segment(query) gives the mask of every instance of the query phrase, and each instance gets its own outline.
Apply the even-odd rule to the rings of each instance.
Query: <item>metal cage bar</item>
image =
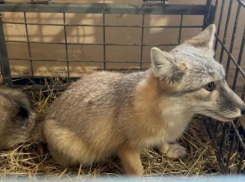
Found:
[[[103,56],[104,68],[103,68],[105,71],[106,67],[106,39],[105,35],[106,35],[105,20],[105,14],[103,14]]]
[[[216,148],[216,151],[219,147],[218,143],[215,138],[217,137],[215,137],[216,131],[214,134],[213,130],[212,132],[213,128],[210,124],[210,121],[211,123],[212,119],[207,120],[207,119],[204,121],[207,129],[207,131],[209,135],[213,142],[215,150]],[[228,173],[226,166],[225,168],[225,163],[223,157],[223,156],[218,154],[218,152],[217,150],[216,154],[219,165],[220,168],[223,173]]]
[[[237,173],[241,173],[243,160],[240,160],[238,167]],[[244,149],[241,155],[241,159],[244,159],[245,157],[245,151]]]
[[[245,38],[245,26],[243,32],[243,37],[241,42],[241,46],[240,48],[238,60],[237,62],[240,67],[240,65],[241,63],[244,50]],[[233,82],[232,89],[235,90],[237,81],[238,73],[239,73],[239,69],[237,67],[235,73],[235,74]]]
[[[238,4],[237,12],[236,14],[234,26],[232,34],[232,38],[231,40],[229,52],[232,54],[233,50],[234,42],[236,34],[238,21],[240,13],[241,8],[241,4]],[[228,58],[226,68],[226,73],[228,73],[230,64],[230,56],[228,56]],[[226,74],[226,78],[227,80],[227,75],[229,74]]]
[[[69,61],[68,62],[69,59],[68,54],[68,50],[67,35],[67,29],[65,23],[66,25],[66,15],[67,14],[63,13],[63,17],[64,29],[65,45],[66,60],[67,64],[67,76],[69,77],[70,76]]]
[[[236,142],[231,142],[229,148],[229,152],[228,153],[226,165],[227,171],[229,170],[230,163],[231,153],[234,147],[235,143]],[[230,132],[232,133],[231,136],[231,141],[235,141],[236,137],[237,136],[233,133],[235,132]],[[236,127],[238,120],[237,119],[233,122],[237,123],[233,126],[235,126],[233,129],[233,131],[235,127],[236,129]],[[223,135],[224,137],[224,134]]]
[[[229,7],[227,15],[225,28],[224,33],[223,39],[222,43],[225,44],[226,43],[226,39],[227,35],[228,27],[230,19],[232,4],[233,4],[233,0],[230,0]],[[224,52],[224,48],[222,45],[221,53],[220,54],[220,58],[219,62],[222,63],[223,56]]]
[[[69,43],[57,42],[46,42],[30,41],[20,41],[6,40],[6,42],[13,43],[23,43],[40,44],[50,44],[65,45],[65,44],[70,45],[95,45],[116,46],[143,46],[141,45],[146,46],[176,46],[179,44],[123,44],[107,43],[71,43],[67,42]]]
[[[70,3],[56,3],[54,2],[47,5],[45,4],[39,4],[19,3],[15,3],[7,2],[0,5],[0,12],[33,12],[56,13],[82,13],[105,14],[143,14],[150,15],[148,14],[155,15],[178,15],[182,14],[189,15],[205,15],[207,10],[205,5],[175,5],[153,6],[149,6],[142,4],[143,5],[120,4],[96,3],[92,3],[88,4],[84,3],[78,3],[74,4]]]
[[[221,23],[223,15],[224,8],[225,0],[222,0],[221,9],[219,18],[217,30],[216,35],[219,36],[220,35],[220,31]],[[214,49],[216,52],[218,44],[218,39],[216,38]],[[216,54],[215,52],[215,56],[216,58]],[[220,1],[215,1],[218,2]]]
[[[180,24],[179,33],[178,42],[178,46],[180,44],[181,40],[182,29],[183,19],[183,15],[181,15]]]
[[[33,78],[34,76],[33,64],[32,60],[31,47],[30,42],[28,29],[28,25],[26,24],[27,22],[26,12],[24,12],[24,16],[25,26],[26,36],[28,48],[29,60],[30,60],[31,74]]]
[[[133,28],[179,28],[179,26],[148,26],[131,25],[99,25],[83,24],[77,24],[57,23],[58,24],[50,23],[36,23],[14,22],[9,22],[5,21],[7,22],[1,22],[4,24],[18,24],[23,25],[21,24],[34,25],[39,25],[56,26],[82,26],[87,27],[85,26],[92,27],[110,27],[110,28],[114,27]],[[194,25],[186,26],[184,25],[180,28],[202,28],[202,26],[198,26]]]
[[[207,11],[204,16],[203,23],[203,29],[205,29],[211,22],[212,24],[212,19],[209,19],[214,17],[210,16],[211,10],[212,0],[206,0],[206,11]]]
[[[142,71],[143,61],[143,55],[144,41],[144,28],[145,16],[143,13],[142,18],[142,23],[141,38],[141,45],[140,60],[140,68]]]
[[[0,43],[0,54],[1,70],[3,78],[3,83],[8,85],[9,86],[13,85],[12,84],[11,72],[8,57],[7,47],[6,44],[5,37],[2,18],[2,14],[0,12],[0,38],[1,36]]]

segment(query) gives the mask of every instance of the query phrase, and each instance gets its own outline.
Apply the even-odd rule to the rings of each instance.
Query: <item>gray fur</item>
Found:
[[[181,91],[185,91],[190,90],[188,91],[200,89],[202,87],[213,80],[219,80],[224,78],[225,77],[225,73],[222,65],[215,61],[213,58],[212,54],[209,54],[203,50],[192,46],[187,44],[182,44],[184,45],[179,46],[170,52],[174,54],[176,59],[177,63],[183,63],[186,65],[187,69],[184,74],[183,79],[179,86]]]

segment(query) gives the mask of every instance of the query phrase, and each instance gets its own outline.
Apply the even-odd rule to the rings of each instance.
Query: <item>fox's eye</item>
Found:
[[[207,84],[203,87],[208,91],[213,91],[215,87],[215,86],[214,82],[211,82]]]

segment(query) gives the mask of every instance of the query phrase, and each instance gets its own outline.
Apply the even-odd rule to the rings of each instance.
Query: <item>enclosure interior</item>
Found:
[[[0,22],[1,66],[4,84],[13,88],[23,87],[30,90],[46,89],[50,87],[61,90],[65,89],[69,82],[78,78],[89,72],[100,70],[109,70],[127,73],[149,69],[150,63],[150,49],[157,46],[163,50],[168,51],[200,32],[205,27],[215,21],[217,28],[216,41],[215,39],[216,60],[223,64],[226,71],[228,84],[244,99],[244,60],[244,54],[245,31],[243,17],[245,17],[245,6],[243,1],[235,0],[223,1],[213,1],[207,0],[205,4],[189,5],[184,4],[180,5],[173,4],[137,5],[92,4],[83,5],[79,4],[51,3],[46,5],[22,3],[21,4],[9,3],[0,4],[2,15]],[[206,118],[204,123],[217,151],[217,156],[221,170],[225,173],[232,172],[240,173],[245,171],[244,156],[245,151],[244,140],[244,130],[240,122],[235,121],[230,124],[223,124]],[[225,137],[229,137],[228,143]]]

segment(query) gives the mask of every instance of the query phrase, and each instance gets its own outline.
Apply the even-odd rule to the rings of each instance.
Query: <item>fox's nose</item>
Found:
[[[242,111],[241,109],[241,114],[244,115],[245,115],[245,107],[244,105]]]

